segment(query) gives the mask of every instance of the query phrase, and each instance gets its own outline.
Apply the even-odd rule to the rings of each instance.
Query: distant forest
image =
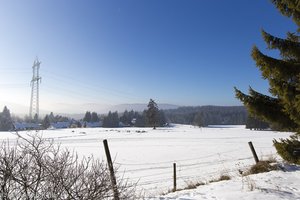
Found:
[[[247,121],[248,115],[247,111],[244,106],[200,106],[194,107],[190,106],[188,107],[181,107],[174,109],[164,110],[165,115],[167,119],[168,119],[170,123],[187,124],[200,125],[198,126],[217,125],[223,124],[226,125],[245,125]]]
[[[76,120],[58,115],[56,116],[52,113],[44,117],[44,119],[34,119],[28,120],[27,118],[23,119],[16,117],[11,117],[9,111],[5,105],[3,112],[0,112],[0,131],[11,130],[15,122],[22,122],[37,123],[42,125],[42,128],[48,128],[52,123],[63,122],[70,122],[70,126],[85,127],[86,122],[101,122],[98,126],[107,127],[122,127],[127,126],[144,127],[159,126],[166,126],[171,123],[195,125],[195,126],[204,127],[210,125],[246,125],[247,129],[262,130],[270,128],[272,129],[275,127],[270,127],[268,123],[260,121],[258,118],[248,115],[247,109],[243,106],[212,106],[180,107],[176,109],[171,109],[161,110],[156,106],[155,116],[153,118],[154,122],[151,123],[148,109],[142,112],[130,111],[124,111],[123,113],[113,112],[106,114],[99,115],[95,112],[87,111],[84,117],[80,120]]]
[[[176,109],[159,110],[157,117],[157,126],[164,126],[170,123],[183,124],[188,124],[203,127],[210,125],[246,125],[249,120],[247,111],[244,106],[199,106],[195,107],[180,107]],[[103,123],[103,127],[115,127],[119,126],[120,122],[125,126],[131,126],[142,127],[149,126],[147,114],[147,109],[142,112],[127,111],[127,110],[123,113],[113,112],[109,112],[108,115],[104,115],[100,118]],[[251,128],[258,128],[252,119]]]

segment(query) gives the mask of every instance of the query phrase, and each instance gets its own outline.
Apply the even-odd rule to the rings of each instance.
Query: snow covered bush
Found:
[[[52,140],[43,139],[38,136],[26,136],[26,138],[19,135],[15,145],[10,146],[9,142],[3,142],[0,148],[0,191],[1,199],[102,199],[104,200],[113,199],[109,171],[106,164],[102,161],[90,157],[81,159],[78,158],[77,154],[69,152],[67,149],[62,150],[59,145],[54,145]],[[135,188],[129,185],[123,180],[119,180],[118,184],[118,188],[120,195],[120,199],[134,199]]]

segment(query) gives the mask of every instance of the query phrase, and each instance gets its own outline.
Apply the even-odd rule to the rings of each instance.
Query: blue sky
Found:
[[[40,72],[42,79],[40,90],[40,109],[58,112],[82,112],[88,109],[87,105],[96,104],[102,106],[126,103],[147,103],[151,97],[159,103],[167,103],[179,105],[242,105],[234,96],[233,87],[236,86],[246,92],[249,85],[265,94],[268,90],[268,83],[261,79],[261,75],[250,56],[251,49],[255,44],[264,52],[276,56],[276,52],[268,52],[259,32],[262,28],[275,35],[283,37],[287,31],[295,31],[296,27],[290,20],[282,16],[268,0],[232,0],[228,1],[218,0],[96,0],[53,0],[37,1],[32,0],[20,1],[12,0],[10,1],[0,1],[0,89],[1,95],[0,106],[8,105],[13,112],[18,113],[19,106],[29,107],[30,97],[30,81],[32,76],[31,67],[36,56],[42,62]]]

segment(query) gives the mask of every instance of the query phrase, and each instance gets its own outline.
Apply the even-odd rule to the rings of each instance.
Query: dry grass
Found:
[[[190,189],[194,189],[198,187],[198,186],[205,185],[205,183],[201,182],[189,182],[185,188],[183,189],[185,190]]]
[[[211,180],[210,182],[209,180],[209,183],[218,182],[226,180],[230,180],[232,178],[228,175],[224,174],[219,177],[219,178]]]
[[[245,175],[255,174],[269,172],[269,171],[278,170],[278,166],[272,162],[267,160],[268,161],[260,161],[251,167]]]

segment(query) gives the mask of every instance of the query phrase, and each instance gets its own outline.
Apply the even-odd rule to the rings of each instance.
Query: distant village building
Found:
[[[131,120],[131,122],[134,126],[136,124],[136,120],[138,119],[134,118]]]
[[[71,124],[72,123],[68,121],[66,122],[61,122],[51,123],[49,129],[60,129],[69,128]]]
[[[85,127],[88,128],[93,128],[102,127],[102,122],[84,122]]]
[[[66,121],[60,122],[50,123],[49,130],[58,129],[75,128],[79,128],[83,127],[88,128],[93,128],[102,127],[102,122],[87,122],[72,120],[70,121]],[[34,123],[20,122],[15,122],[14,124],[13,122],[14,130],[18,131],[27,130],[38,130],[43,129],[41,124]]]
[[[40,124],[33,123],[21,122],[16,122],[12,125],[14,125],[14,130],[18,131],[27,130],[37,130],[41,129],[41,128]]]

